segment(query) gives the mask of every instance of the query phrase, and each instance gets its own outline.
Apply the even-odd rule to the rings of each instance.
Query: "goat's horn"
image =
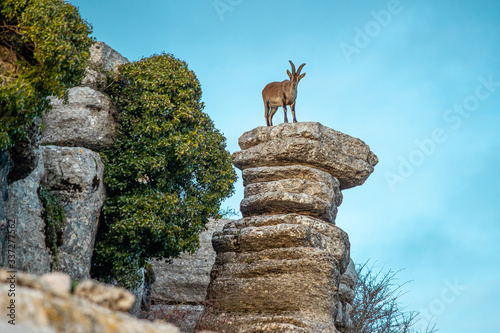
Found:
[[[302,69],[305,65],[305,63],[304,63],[300,65],[298,69],[296,74],[299,75]]]
[[[296,71],[295,66],[291,60],[288,61],[290,62],[292,69],[292,75],[295,75],[296,73]]]

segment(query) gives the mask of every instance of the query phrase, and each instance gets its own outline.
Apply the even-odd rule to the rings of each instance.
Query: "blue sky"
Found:
[[[132,61],[164,51],[186,61],[201,81],[206,111],[228,139],[228,149],[232,152],[239,150],[237,139],[244,132],[265,124],[261,92],[266,83],[287,79],[288,60],[307,64],[302,71],[308,73],[299,85],[296,112],[298,121],[315,121],[366,141],[381,160],[364,186],[344,191],[344,203],[340,206],[336,224],[349,233],[355,262],[370,260],[380,267],[393,270],[404,269],[399,275],[401,282],[412,280],[403,299],[410,309],[422,311],[424,324],[431,316],[442,333],[500,332],[499,300],[500,296],[500,180],[498,176],[500,159],[500,2],[485,0],[472,1],[430,0],[373,1],[223,0],[160,0],[132,1],[73,0],[83,17],[93,25],[95,37],[111,46]],[[223,204],[237,209],[243,194],[241,180],[235,195]],[[283,122],[283,114],[280,109],[273,119],[275,124]]]

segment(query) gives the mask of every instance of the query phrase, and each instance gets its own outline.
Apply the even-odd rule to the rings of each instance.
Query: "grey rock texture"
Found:
[[[8,229],[7,214],[5,209],[5,205],[8,199],[8,177],[11,167],[11,161],[8,154],[8,150],[3,150],[5,151],[0,151],[0,265],[3,260],[3,255],[7,250],[7,235]]]
[[[242,219],[227,223],[222,231],[213,234],[213,246],[217,254],[207,293],[207,307],[197,326],[224,332],[347,332],[352,326],[352,302],[355,279],[350,268],[350,246],[348,235],[334,224],[338,206],[342,203],[342,190],[363,184],[379,160],[362,141],[316,123],[286,123],[272,127],[259,127],[243,134],[238,141],[242,150],[233,154],[233,165],[243,170],[244,198],[241,203]]]
[[[258,127],[242,135],[239,139],[240,151],[233,153],[234,165],[243,170],[249,168],[267,166],[300,165],[310,166],[329,173],[340,181],[340,190],[346,189],[363,184],[368,177],[373,171],[374,167],[378,162],[378,158],[363,141],[314,122],[303,122],[299,123],[285,123],[275,126],[267,127]]]
[[[169,324],[138,319],[124,312],[133,301],[133,296],[125,290],[87,280],[82,282],[78,285],[74,294],[54,290],[53,286],[32,275],[20,273],[15,273],[16,288],[15,303],[15,326],[7,323],[8,317],[0,322],[0,331],[5,332],[53,333],[66,332],[95,333],[124,332],[131,333],[147,332],[152,333],[180,333],[179,329]],[[10,304],[10,300],[7,296],[10,285],[7,280],[12,274],[0,269],[0,293],[5,296],[0,298],[0,306],[5,310]]]
[[[352,332],[353,327],[352,314],[353,306],[352,306],[355,295],[355,291],[357,279],[357,273],[355,269],[355,265],[351,258],[348,266],[346,270],[342,275],[340,280],[339,291],[338,312],[335,325],[340,332],[344,333],[348,333]]]
[[[89,65],[86,69],[85,75],[81,83],[82,86],[86,86],[98,90],[105,87],[107,84],[107,79],[105,71],[117,71],[118,67],[123,64],[129,63],[129,61],[119,53],[103,42],[97,41],[90,48],[90,54]]]
[[[161,320],[173,324],[185,333],[203,333],[198,330],[195,331],[195,325],[202,315],[204,310],[204,305],[175,304],[174,305],[158,304],[156,305],[152,305],[150,311],[146,314],[146,318],[150,320]],[[202,331],[208,333],[213,333],[215,332]]]
[[[212,220],[207,224],[207,230],[201,233],[199,237],[200,243],[199,249],[192,255],[185,253],[181,254],[178,258],[172,259],[171,262],[159,261],[152,261],[153,269],[155,273],[156,279],[152,286],[152,293],[151,298],[153,303],[157,304],[166,303],[170,304],[175,303],[200,303],[206,300],[207,287],[210,281],[210,272],[215,261],[216,254],[212,247],[212,233],[222,230],[223,226],[231,220],[226,219]]]
[[[51,256],[45,244],[45,223],[41,217],[43,208],[38,196],[38,189],[44,175],[44,167],[41,149],[36,150],[38,164],[34,170],[25,178],[14,182],[8,187],[8,199],[5,203],[6,220],[3,229],[7,231],[7,236],[2,239],[3,243],[0,247],[2,250],[2,267],[9,267],[8,257],[9,251],[14,251],[15,255],[15,262],[13,266],[19,270],[40,274],[45,273],[50,271],[50,266]]]
[[[57,270],[70,274],[73,279],[82,279],[89,278],[90,265],[100,212],[105,199],[105,192],[103,184],[103,175],[104,167],[99,154],[88,149],[75,147],[42,146],[45,175],[43,180],[47,189],[61,198],[64,208],[66,220],[63,230],[63,244],[58,250]]]
[[[112,71],[116,71],[119,65],[129,63],[128,59],[112,48],[103,42],[97,41],[91,46],[90,51],[90,61],[95,64],[102,66],[105,70]]]
[[[114,141],[114,136],[116,129],[116,124],[112,116],[116,111],[109,97],[95,90],[88,87],[76,87],[68,90],[68,100],[66,104],[63,100],[52,98],[52,109],[43,116],[44,127],[42,131],[41,144],[48,144],[73,147],[84,147],[97,150],[111,146]]]

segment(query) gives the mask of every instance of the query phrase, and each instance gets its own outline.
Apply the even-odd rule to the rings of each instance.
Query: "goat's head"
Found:
[[[301,64],[296,72],[295,67],[295,66],[291,60],[289,60],[292,70],[291,74],[289,70],[287,70],[288,77],[289,76],[292,87],[295,88],[297,87],[298,83],[306,74],[307,73],[300,74],[300,73],[302,69],[305,65],[305,63]]]

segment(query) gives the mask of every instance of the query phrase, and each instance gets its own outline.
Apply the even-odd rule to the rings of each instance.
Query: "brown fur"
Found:
[[[282,106],[284,113],[284,122],[288,124],[286,105],[290,105],[293,118],[293,122],[297,122],[295,114],[295,102],[297,94],[297,87],[298,83],[307,73],[300,74],[300,72],[305,65],[305,63],[299,66],[297,72],[295,71],[295,67],[291,60],[290,62],[292,69],[292,74],[288,69],[287,72],[290,80],[285,80],[281,82],[271,82],[262,90],[262,95],[265,106],[265,117],[267,126],[272,126],[272,118],[276,112],[278,107]]]

